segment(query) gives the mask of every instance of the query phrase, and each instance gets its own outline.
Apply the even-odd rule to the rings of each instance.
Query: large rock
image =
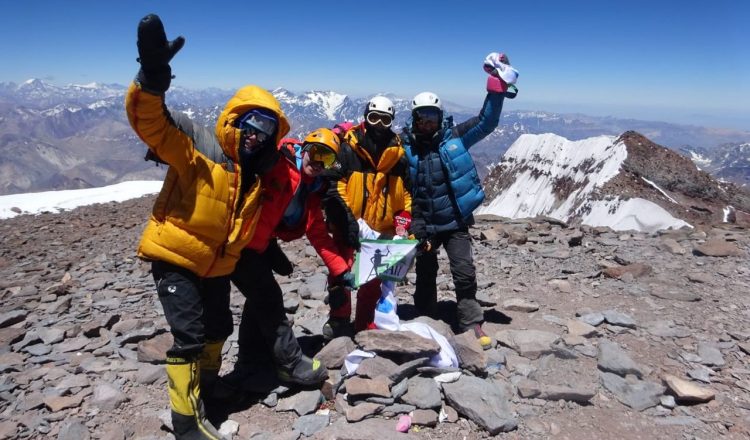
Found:
[[[652,268],[648,265],[641,263],[634,263],[625,266],[611,267],[603,269],[602,272],[604,275],[611,278],[620,279],[626,274],[632,275],[635,279],[649,274],[652,272]]]
[[[582,321],[578,319],[569,319],[566,323],[569,335],[574,336],[591,337],[597,334],[598,330],[593,326]]]
[[[745,255],[734,243],[719,239],[712,239],[705,242],[704,244],[695,246],[693,254],[700,256],[712,256],[716,257],[739,256]]]
[[[726,363],[723,356],[721,352],[715,345],[703,342],[698,344],[698,354],[701,359],[702,364],[710,366],[723,367]]]
[[[628,380],[612,373],[600,372],[600,379],[603,386],[612,393],[622,403],[636,410],[641,411],[659,404],[665,389],[662,385],[651,382],[639,380]]]
[[[508,311],[513,311],[530,313],[539,310],[540,305],[534,302],[519,298],[512,298],[503,302],[503,308]]]
[[[354,423],[349,423],[345,417],[341,417],[322,431],[317,432],[314,438],[321,440],[381,440],[385,439],[412,440],[424,439],[423,433],[399,433],[395,431],[395,421],[378,418],[370,418]]]
[[[662,239],[659,245],[659,248],[675,255],[682,255],[686,253],[686,251],[675,239],[666,237]]]
[[[311,391],[303,391],[286,398],[280,400],[276,409],[276,411],[295,411],[299,416],[303,416],[315,412],[323,399],[322,393],[318,390],[313,390]]]
[[[443,389],[446,400],[458,413],[470,419],[485,429],[492,435],[513,430],[517,427],[518,421],[510,409],[509,397],[501,387],[491,381],[469,376],[462,376],[459,380],[453,383],[444,384]]]
[[[345,357],[356,348],[354,342],[349,337],[343,336],[332,340],[314,356],[321,361],[326,368],[331,369],[340,368],[344,363]]]
[[[373,378],[380,376],[390,377],[394,373],[399,370],[399,365],[392,361],[381,356],[375,356],[371,358],[367,358],[362,361],[356,371],[357,376]],[[390,383],[389,379],[388,383]]]
[[[596,395],[597,387],[592,384],[552,385],[539,383],[528,379],[524,379],[516,385],[520,396],[526,398],[538,398],[546,400],[563,400],[577,402],[583,404],[587,403]]]
[[[481,346],[473,331],[471,330],[458,335],[454,338],[454,342],[453,346],[460,361],[461,368],[471,371],[474,375],[482,376],[486,374],[485,370],[487,363],[487,356]]]
[[[302,433],[305,437],[309,437],[313,435],[328,426],[331,417],[327,414],[309,414],[301,417],[294,422],[293,428]]]
[[[94,388],[92,403],[103,410],[113,410],[119,407],[123,403],[129,400],[127,396],[113,385],[108,383],[101,383]]]
[[[57,440],[89,440],[91,437],[88,429],[81,420],[73,419],[63,422],[57,437]]]
[[[22,309],[20,310],[14,310],[9,312],[1,313],[0,316],[0,328],[7,327],[20,322],[24,321],[28,315],[28,310]]]
[[[440,392],[436,382],[432,379],[417,376],[409,379],[407,392],[400,399],[406,403],[422,409],[440,408],[442,404]]]
[[[681,403],[698,403],[707,402],[715,398],[715,393],[713,390],[700,386],[689,381],[684,380],[672,375],[665,375],[663,379],[668,388],[674,393],[677,401]]]
[[[642,378],[643,372],[641,367],[633,361],[630,357],[617,343],[607,340],[600,340],[598,347],[598,368],[603,371],[614,373],[623,376],[632,374]]]
[[[370,396],[391,397],[390,387],[389,389],[390,381],[384,376],[379,376],[376,378],[370,379],[359,377],[353,377],[346,380],[345,385],[347,393],[350,397],[355,399]]]
[[[137,353],[137,359],[141,362],[161,364],[160,363],[165,363],[167,350],[171,348],[174,342],[173,336],[169,333],[162,333],[150,339],[140,341],[138,344]]]
[[[636,322],[632,317],[627,314],[614,310],[606,310],[602,312],[602,313],[606,321],[610,324],[619,326],[624,327],[632,328],[636,328]]]
[[[426,356],[430,357],[436,354],[440,351],[440,347],[437,342],[431,339],[424,338],[412,332],[408,331],[368,330],[360,332],[356,335],[355,340],[360,347],[364,350],[379,353],[401,355],[412,357],[421,357]]]
[[[560,339],[559,335],[550,332],[535,330],[502,330],[496,333],[496,338],[499,344],[512,348],[522,356],[532,359],[537,359],[543,354],[551,353],[553,350],[550,346]]]

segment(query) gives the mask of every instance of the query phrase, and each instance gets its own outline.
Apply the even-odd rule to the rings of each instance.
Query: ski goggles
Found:
[[[240,119],[239,128],[244,131],[248,131],[251,134],[255,134],[259,142],[263,142],[269,138],[276,130],[277,122],[276,118],[262,113],[256,110],[252,110]]]
[[[394,118],[390,114],[380,113],[374,111],[370,111],[372,112],[367,113],[366,118],[367,122],[371,125],[375,125],[379,123],[385,127],[390,127]]]
[[[324,169],[330,169],[336,161],[336,153],[329,147],[323,144],[315,143],[309,143],[304,146],[302,151],[308,153],[311,161],[322,163]]]
[[[438,124],[440,120],[440,110],[435,107],[421,107],[423,108],[418,108],[413,111],[413,115],[415,122],[421,122],[419,123],[429,122],[433,123]]]
[[[249,126],[241,129],[247,136],[255,135],[258,142],[262,143],[269,139],[270,135],[263,132],[256,128],[257,127]]]

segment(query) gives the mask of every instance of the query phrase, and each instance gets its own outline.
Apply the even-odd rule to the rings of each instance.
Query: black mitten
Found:
[[[276,239],[272,239],[263,255],[268,261],[273,271],[279,275],[284,276],[292,275],[294,267],[293,265],[280,247]]]
[[[141,66],[136,78],[144,90],[157,94],[162,94],[169,88],[172,77],[169,63],[174,56],[183,46],[185,42],[184,37],[180,36],[171,41],[167,40],[162,22],[156,14],[150,14],[141,19],[138,27],[137,42],[139,56],[138,60]]]
[[[359,227],[358,223],[352,218],[348,220],[347,229],[346,240],[348,246],[358,251],[361,247],[359,239]]]

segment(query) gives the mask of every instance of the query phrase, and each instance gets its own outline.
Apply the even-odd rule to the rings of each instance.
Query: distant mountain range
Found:
[[[750,188],[750,143],[747,142],[743,143],[731,143],[723,144],[714,149],[698,148],[686,146],[679,149],[680,152],[691,158],[698,168],[703,170],[723,180],[734,182],[741,186]]]
[[[0,82],[0,194],[5,194],[53,189],[67,189],[102,186],[122,181],[161,178],[165,170],[142,159],[146,149],[130,128],[124,112],[125,85],[99,84],[56,86],[38,79],[33,79],[20,84]],[[498,162],[503,153],[523,134],[555,133],[570,140],[578,140],[601,135],[616,136],[628,130],[638,131],[653,141],[701,160],[708,157],[713,165],[705,170],[740,183],[747,182],[748,168],[736,164],[747,163],[750,132],[723,130],[658,122],[533,111],[505,111],[499,127],[489,136],[470,150],[484,176],[487,172],[487,165]],[[352,97],[331,91],[311,91],[297,94],[285,89],[275,89],[274,93],[291,121],[294,136],[301,137],[313,129],[346,120],[360,120],[368,97]],[[232,91],[216,89],[191,90],[173,86],[167,94],[167,104],[203,124],[212,126]],[[410,114],[408,98],[389,95],[396,105],[396,127],[402,127]],[[455,122],[461,122],[476,115],[482,102],[474,110],[451,103],[445,103],[446,111],[454,116]],[[714,153],[720,150],[726,155],[739,157],[726,166]]]

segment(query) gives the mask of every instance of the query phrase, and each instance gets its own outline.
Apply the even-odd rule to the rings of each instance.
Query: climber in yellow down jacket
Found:
[[[253,236],[260,212],[261,181],[258,177],[270,169],[278,159],[277,143],[289,132],[289,124],[276,99],[267,91],[255,86],[242,87],[227,103],[217,122],[215,132],[194,123],[184,114],[168,110],[163,100],[171,81],[170,60],[184,44],[183,36],[168,42],[161,21],[157,15],[148,15],[140,21],[138,29],[139,71],[126,96],[126,109],[131,126],[158,159],[169,165],[165,181],[139,245],[138,256],[151,262],[158,295],[175,342],[167,352],[167,371],[174,432],[177,439],[217,439],[222,437],[205,418],[201,397],[201,385],[205,388],[215,382],[220,367],[223,344],[234,328],[229,305],[230,277],[241,252]]]

